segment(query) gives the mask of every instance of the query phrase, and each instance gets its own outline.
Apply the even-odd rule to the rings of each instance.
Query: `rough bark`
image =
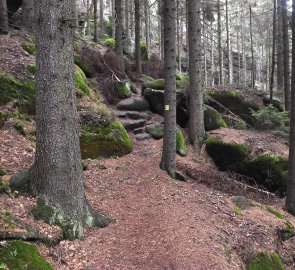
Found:
[[[8,34],[9,32],[8,20],[7,5],[6,0],[0,0],[0,34]]]
[[[115,7],[116,3],[115,5],[115,0],[111,0],[112,2],[111,1],[112,5],[112,37],[115,38],[116,24],[116,14]]]
[[[189,42],[189,107],[190,116],[189,123],[189,137],[194,149],[195,156],[199,156],[201,147],[204,140],[205,134],[203,112],[203,94],[202,75],[202,71],[201,67],[202,63],[202,51],[200,48],[202,47],[201,40],[201,5],[200,0],[189,0],[188,3],[188,16],[189,26],[188,30]]]
[[[129,26],[129,12],[130,8],[129,4],[129,0],[125,0],[125,22],[126,34],[126,38],[129,38],[129,31],[130,33]]]
[[[283,48],[283,38],[282,19],[282,8],[280,2],[280,0],[278,0],[277,9],[277,89],[279,93],[283,93],[284,91],[284,67]]]
[[[22,25],[27,31],[31,31],[33,30],[34,10],[34,0],[23,0],[22,3]]]
[[[221,35],[221,19],[220,0],[218,0],[217,3],[218,22],[218,49],[219,67],[219,83],[220,85],[224,85],[223,65],[223,55]]]
[[[281,0],[282,10],[282,16],[283,36],[283,45],[284,65],[284,84],[285,104],[285,109],[286,111],[290,111],[291,104],[290,81],[290,77],[289,56],[289,42],[288,27],[287,6],[287,1],[285,0]]]
[[[252,9],[251,5],[249,5],[250,21],[250,38],[251,54],[251,87],[254,91],[255,85],[255,73],[254,56],[253,39],[252,21]]]
[[[145,36],[146,44],[148,53],[149,55],[150,45],[150,31],[149,26],[150,28],[149,23],[149,1],[147,0],[145,0],[144,5],[145,24]]]
[[[288,177],[288,181],[286,201],[286,210],[295,216],[295,52],[295,40],[293,37],[292,42],[292,52],[293,50],[292,59],[292,74],[291,97],[291,116],[290,123],[291,127],[290,132],[290,143],[289,158]],[[293,0],[292,3],[293,7],[292,16],[292,34],[295,38],[295,0]]]
[[[115,51],[118,57],[118,71],[122,73],[124,73],[125,69],[123,53],[122,34],[122,1],[120,0],[115,0],[115,39],[116,43],[115,47]]]
[[[98,2],[97,0],[93,0],[94,14],[94,42],[97,42],[98,40]]]
[[[164,132],[163,147],[161,163],[160,165],[161,169],[166,170],[171,177],[175,179],[176,163],[176,21],[175,23],[176,9],[175,0],[163,0],[163,15],[164,37],[164,71],[165,83],[164,102],[165,106],[164,119]]]
[[[233,83],[233,66],[232,59],[230,34],[230,25],[228,11],[228,0],[226,0],[226,25],[227,43],[227,49],[228,67],[228,81],[230,85]]]
[[[140,28],[141,30],[140,23],[140,2],[139,0],[135,0],[134,3],[135,21],[135,50],[136,66],[136,70],[140,75],[142,71],[141,68],[141,54],[140,35]]]
[[[270,81],[270,85],[269,89],[270,93],[270,103],[274,102],[273,101],[273,92],[274,82],[275,64],[276,44],[276,29],[277,29],[276,25],[277,9],[276,4],[276,0],[273,0],[273,28],[272,45],[272,55],[271,68]]]

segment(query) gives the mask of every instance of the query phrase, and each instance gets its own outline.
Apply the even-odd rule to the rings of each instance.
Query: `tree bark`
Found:
[[[273,0],[273,30],[272,47],[272,55],[271,68],[270,81],[270,85],[269,89],[270,93],[270,103],[274,102],[273,101],[273,94],[274,80],[275,66],[276,42],[276,28],[277,30],[276,23],[277,12],[276,1],[278,0]]]
[[[129,26],[129,11],[130,9],[129,4],[129,0],[125,0],[125,22],[126,34],[126,38],[129,38],[129,31],[130,33]]]
[[[290,69],[289,64],[290,66],[289,59],[289,42],[288,27],[287,6],[287,1],[285,0],[281,0],[282,10],[282,16],[283,36],[283,45],[284,65],[284,84],[285,104],[285,109],[286,111],[290,111],[291,104],[290,81]]]
[[[0,0],[0,34],[8,34],[9,32],[8,19],[7,4],[6,0]]]
[[[201,4],[200,0],[188,0],[188,18],[189,26],[188,30],[189,44],[189,108],[190,115],[189,122],[189,137],[194,149],[195,156],[199,156],[200,154],[201,147],[205,137],[204,121],[203,114],[203,94],[202,75],[202,71],[201,67],[202,63],[201,36]]]
[[[284,67],[283,48],[283,37],[282,18],[282,8],[280,2],[282,1],[278,0],[277,9],[277,89],[279,93],[283,93],[284,91]]]
[[[220,4],[220,0],[218,0],[217,3],[218,21],[218,41],[219,65],[219,83],[220,85],[224,85],[223,65],[223,55],[222,44],[222,40],[221,33],[222,35],[221,28],[221,15]]]
[[[93,0],[94,12],[94,42],[97,42],[98,40],[98,7],[97,9],[98,5],[98,0]]]
[[[150,37],[149,20],[149,1],[147,0],[145,0],[144,5],[145,22],[145,37],[147,49],[148,54],[149,56],[150,46]]]
[[[35,4],[36,34],[36,62],[37,66],[36,75],[36,85],[37,89],[36,102],[36,128],[37,132],[36,141],[36,155],[34,168],[36,175],[32,184],[32,188],[35,194],[47,204],[59,209],[64,216],[70,218],[72,222],[71,232],[74,238],[81,238],[83,235],[83,209],[84,205],[83,184],[83,178],[82,174],[78,127],[76,119],[76,101],[74,81],[73,45],[74,29],[73,21],[67,18],[73,18],[73,6],[71,0],[52,0],[50,5],[44,0],[35,0]]]
[[[118,57],[118,68],[119,72],[124,73],[125,69],[124,59],[123,55],[122,34],[122,1],[120,0],[115,0],[115,42],[116,40],[115,49],[116,53]]]
[[[34,3],[33,5],[34,0],[22,0],[22,24],[24,28],[25,29],[30,32],[33,30],[34,9]]]
[[[252,9],[251,5],[249,5],[250,21],[250,37],[251,53],[251,89],[254,90],[255,86],[255,73],[254,56],[253,39],[252,21]]]
[[[163,15],[164,37],[164,73],[165,81],[164,102],[165,106],[164,117],[164,133],[163,146],[162,157],[160,165],[161,169],[166,170],[171,177],[175,179],[176,167],[176,26],[175,22],[176,10],[175,0],[163,0]]]
[[[141,30],[140,21],[140,1],[138,0],[134,0],[134,4],[135,20],[135,50],[136,66],[136,70],[140,75],[142,71],[141,68],[141,54],[140,35],[140,28]]]
[[[100,17],[100,27],[101,31],[104,31],[104,1],[102,0],[100,0],[100,5],[99,9]]]
[[[230,25],[228,11],[228,0],[226,0],[226,25],[227,43],[227,49],[228,67],[228,81],[231,86],[233,82],[233,66],[232,59],[230,34]]]
[[[292,74],[291,97],[291,108],[290,131],[290,145],[289,156],[288,177],[288,181],[286,201],[286,210],[293,215],[295,215],[295,52],[295,40],[293,37],[292,42]],[[293,8],[292,13],[292,36],[295,37],[295,0],[293,0],[292,3]]]
[[[111,0],[112,2],[111,1],[112,5],[112,37],[115,38],[116,24],[117,17],[115,7],[116,4],[115,3],[116,0]]]

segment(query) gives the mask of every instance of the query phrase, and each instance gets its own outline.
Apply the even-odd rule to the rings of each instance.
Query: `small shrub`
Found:
[[[115,42],[116,44],[115,39],[111,38],[109,38],[105,40],[105,45],[109,47],[115,47]]]
[[[276,210],[272,207],[271,206],[267,206],[266,208],[268,212],[272,213],[273,214],[280,219],[284,219],[284,215]]]
[[[247,268],[249,270],[283,270],[286,268],[285,267],[278,253],[269,254],[265,252],[262,252],[253,257],[248,263]]]

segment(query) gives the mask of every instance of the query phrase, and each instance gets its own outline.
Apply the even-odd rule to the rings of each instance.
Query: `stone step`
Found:
[[[127,118],[135,120],[143,119],[148,120],[150,120],[152,116],[151,117],[151,113],[147,112],[130,111],[119,111],[117,115],[118,118]]]
[[[132,98],[125,99],[121,101],[117,104],[117,108],[118,110],[135,111],[147,111],[149,108],[149,104],[147,100],[143,97],[130,97]]]
[[[146,124],[146,120],[140,119],[142,120],[131,120],[127,119],[125,120],[121,120],[121,121],[123,125],[127,131],[131,131],[138,128],[142,127]]]
[[[136,140],[139,141],[143,141],[151,138],[151,136],[150,135],[146,133],[141,133],[143,134],[137,134],[135,137]]]
[[[141,128],[137,128],[133,130],[133,131],[135,135],[145,133],[145,128],[143,127],[139,127]]]

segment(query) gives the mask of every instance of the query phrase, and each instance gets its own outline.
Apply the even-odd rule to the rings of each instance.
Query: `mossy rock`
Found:
[[[287,188],[288,174],[288,159],[283,157],[277,156],[273,154],[263,154],[249,160],[248,159],[238,164],[233,165],[232,169],[230,166],[228,168],[250,177],[256,180],[257,184],[262,185],[272,192],[277,191],[283,191]]]
[[[9,269],[18,270],[24,270],[28,269],[33,270],[53,270],[53,267],[41,256],[36,247],[37,246],[21,241],[4,241],[0,243],[0,265],[3,264]]]
[[[143,61],[147,61],[148,59],[148,49],[145,43],[144,42],[140,42],[141,52],[141,60]]]
[[[89,96],[90,94],[90,89],[87,84],[86,80],[86,76],[83,71],[80,67],[76,66],[75,75],[75,84],[77,92],[77,96],[81,98],[81,97],[85,96]]]
[[[122,156],[127,154],[131,152],[133,148],[131,140],[126,130],[123,126],[120,121],[115,121],[108,126],[90,126],[86,127],[82,130],[80,138],[80,142],[82,158],[85,159],[90,158],[94,159],[100,157],[107,157]]]
[[[118,96],[123,99],[131,97],[132,93],[130,83],[128,82],[120,82],[116,81],[115,84],[115,89]]]
[[[284,106],[282,101],[278,98],[277,97],[273,97],[272,105],[276,108],[281,112],[284,110]],[[270,95],[263,95],[263,100],[264,104],[268,105],[269,103],[270,105]]]
[[[217,91],[213,92],[209,92],[208,95],[220,103],[234,113],[240,117],[249,124],[252,125],[256,122],[252,116],[251,110],[252,110],[256,111],[260,109],[256,104],[250,103],[244,100],[242,96],[238,92],[232,91],[224,92]],[[220,108],[214,104],[210,104],[210,102],[209,101],[209,105],[218,110]]]
[[[204,111],[204,118],[205,130],[208,131],[209,131],[221,128],[222,127],[227,127],[227,126],[223,118],[219,112],[213,108],[209,106],[206,105]]]
[[[206,150],[210,156],[211,156],[215,163],[217,167],[221,169],[225,169],[226,170],[228,165],[234,164],[242,161],[246,158],[248,153],[247,148],[245,144],[231,143],[226,143],[219,139],[214,137],[209,137],[206,142]]]
[[[247,270],[285,270],[285,267],[281,259],[279,254],[275,252],[271,254],[266,252],[263,252],[256,255],[248,262],[247,266]]]
[[[163,79],[156,79],[158,80],[153,80],[145,82],[142,86],[143,88],[144,89],[148,88],[156,90],[164,90],[165,88],[165,80]]]
[[[35,45],[33,43],[27,42],[25,42],[21,44],[21,46],[28,54],[33,55],[36,51]]]
[[[185,144],[185,139],[182,133],[178,128],[176,131],[176,149],[178,154],[183,157],[187,156],[188,152],[186,142]]]
[[[176,131],[176,149],[178,155],[183,156],[183,157],[187,155],[187,147],[182,131],[177,128]],[[152,125],[147,125],[145,128],[146,132],[152,136],[152,138],[156,139],[157,140],[163,138],[164,134],[164,125],[162,124],[150,124]]]
[[[6,76],[0,73],[0,106],[5,104],[15,99],[17,100],[17,104],[19,108],[21,113],[35,114],[35,101],[36,89],[34,81],[24,81],[15,79],[14,77],[10,75]]]
[[[94,71],[91,66],[82,59],[81,56],[77,55],[76,56],[75,54],[74,59],[75,64],[81,68],[86,76],[86,77],[91,78],[94,76]]]

